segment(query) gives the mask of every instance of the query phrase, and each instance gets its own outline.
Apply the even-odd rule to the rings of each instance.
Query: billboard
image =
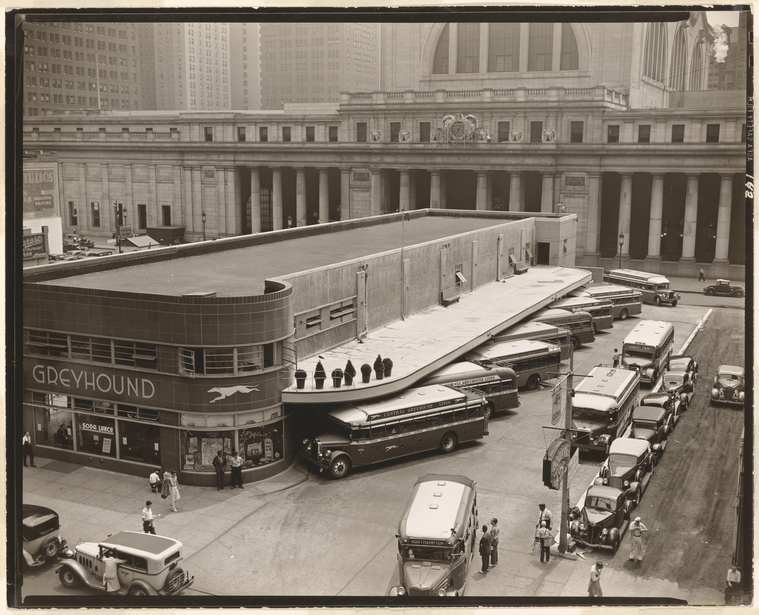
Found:
[[[57,211],[55,194],[56,178],[56,170],[54,166],[34,168],[25,164],[23,172],[23,212],[24,218],[55,217]]]

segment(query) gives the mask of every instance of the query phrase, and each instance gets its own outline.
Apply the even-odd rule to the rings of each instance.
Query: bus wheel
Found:
[[[573,351],[577,349],[580,345],[580,341],[579,340],[576,336],[572,336],[570,339],[570,343],[572,350]]]
[[[532,374],[528,379],[526,383],[526,388],[529,390],[536,390],[540,383],[540,377],[536,374]]]
[[[493,402],[489,402],[485,405],[484,410],[484,415],[486,419],[490,419],[495,413],[495,408]]]
[[[626,320],[628,317],[628,310],[626,309],[622,309],[622,310],[620,313],[620,319],[622,320]]]
[[[330,469],[332,477],[336,479],[340,479],[346,476],[349,471],[351,466],[350,461],[346,456],[340,456],[333,460],[331,464]]]
[[[660,296],[656,295],[654,299],[654,303],[656,306],[660,306],[661,302],[661,300]]]
[[[456,447],[457,443],[457,437],[455,433],[449,432],[444,435],[442,439],[440,444],[440,448],[443,453],[449,453],[453,451]]]

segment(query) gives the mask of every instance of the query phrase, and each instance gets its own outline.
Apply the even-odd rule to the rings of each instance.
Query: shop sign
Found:
[[[80,425],[82,430],[111,435],[115,434],[113,426],[107,425],[102,425],[85,422],[81,422]]]
[[[543,482],[545,486],[551,489],[559,489],[562,479],[567,472],[570,453],[570,445],[568,441],[563,439],[557,439],[549,447],[543,460]]]
[[[42,233],[38,233],[34,234],[23,235],[23,259],[32,259],[47,253],[45,242],[45,235]]]
[[[54,205],[53,200],[55,180],[55,174],[53,169],[31,169],[23,172],[23,212],[31,214],[53,209]]]
[[[55,367],[36,364],[32,370],[33,379],[38,383],[101,393],[111,393],[147,399],[153,398],[155,394],[155,386],[151,380],[144,378],[66,368],[59,369]]]

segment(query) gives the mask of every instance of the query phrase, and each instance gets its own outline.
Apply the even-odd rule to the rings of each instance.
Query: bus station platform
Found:
[[[520,275],[487,284],[461,296],[458,301],[447,306],[439,305],[370,332],[367,336],[298,362],[298,367],[308,374],[304,388],[298,389],[296,383],[282,392],[283,402],[294,404],[318,404],[362,401],[400,392],[487,341],[507,328],[527,318],[560,297],[591,281],[591,273],[583,269],[536,265]],[[391,374],[378,381],[373,370],[368,384],[362,382],[361,365],[373,365],[378,356],[391,359],[393,364]],[[330,373],[337,368],[344,369],[349,359],[357,371],[352,385],[335,387]],[[327,376],[322,389],[315,388],[313,374],[320,360]]]

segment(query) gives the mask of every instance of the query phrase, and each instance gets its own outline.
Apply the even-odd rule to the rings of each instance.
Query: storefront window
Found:
[[[247,429],[239,431],[239,441],[240,451],[245,461],[245,467],[252,467],[265,465],[283,458],[283,422],[277,422],[272,424]]]
[[[234,448],[234,431],[221,431],[217,432],[207,431],[181,431],[182,459],[182,470],[213,471],[213,459],[216,455],[218,450],[223,450],[228,456]]]
[[[44,408],[35,407],[35,443],[42,445],[52,446],[73,451],[73,413],[67,406],[67,396],[52,394],[48,395],[39,393],[33,393],[33,403],[49,406]]]
[[[98,416],[75,414],[75,423],[77,434],[77,448],[78,452],[87,453],[100,456],[105,456],[116,458],[115,425],[115,419]]]
[[[120,458],[126,460],[140,462],[157,466],[161,466],[161,458],[159,445],[160,439],[160,431],[158,425],[147,425],[128,421],[119,420]]]

